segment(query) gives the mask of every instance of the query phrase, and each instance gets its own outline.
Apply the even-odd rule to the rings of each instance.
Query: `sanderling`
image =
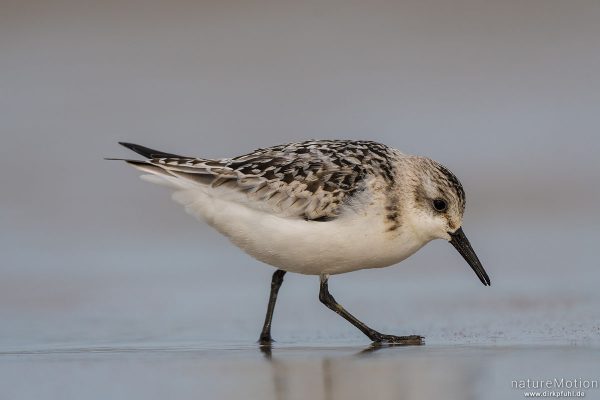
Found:
[[[176,155],[129,143],[119,143],[143,156],[146,160],[123,160],[146,173],[141,179],[171,187],[174,191],[173,199],[184,206],[187,212],[205,221],[254,258],[277,268],[272,277],[270,296],[265,321],[259,340],[263,345],[272,342],[271,323],[278,292],[287,271],[320,276],[320,301],[354,325],[375,343],[423,344],[423,337],[417,335],[405,336],[385,335],[367,326],[343,308],[328,291],[329,276],[362,269],[387,267],[405,259],[433,239],[446,239],[459,251],[484,285],[490,285],[490,279],[461,228],[465,204],[465,193],[459,180],[445,167],[429,158],[408,155],[382,144],[370,141],[332,140],[312,140],[260,149],[234,158],[210,159]]]

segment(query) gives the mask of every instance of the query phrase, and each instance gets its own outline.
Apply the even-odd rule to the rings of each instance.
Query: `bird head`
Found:
[[[402,173],[407,190],[403,195],[405,203],[411,210],[407,213],[407,219],[415,234],[425,241],[436,239],[443,239],[449,241],[459,252],[471,267],[484,285],[490,285],[490,280],[487,274],[473,249],[462,228],[462,224],[465,207],[465,194],[462,185],[455,175],[442,165],[433,160],[423,157],[408,157]]]

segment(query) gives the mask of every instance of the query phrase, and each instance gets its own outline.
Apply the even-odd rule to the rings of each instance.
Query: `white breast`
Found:
[[[306,221],[301,219],[280,217],[234,202],[218,198],[201,190],[183,190],[173,193],[174,200],[184,205],[187,212],[205,221],[227,237],[236,245],[255,258],[270,265],[287,271],[315,275],[324,273],[337,274],[367,268],[385,267],[399,262],[411,255],[426,243],[412,234],[412,230],[400,228],[391,232],[386,225],[382,207],[374,205],[359,212],[350,210],[335,220],[326,222]]]

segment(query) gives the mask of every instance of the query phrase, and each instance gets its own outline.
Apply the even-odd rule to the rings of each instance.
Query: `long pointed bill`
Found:
[[[464,258],[474,271],[482,283],[486,286],[490,286],[491,284],[490,279],[478,258],[471,245],[464,233],[461,227],[453,233],[449,233],[451,237],[450,242]]]

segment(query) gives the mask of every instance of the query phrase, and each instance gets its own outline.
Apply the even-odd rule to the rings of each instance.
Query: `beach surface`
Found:
[[[492,278],[492,287],[484,287],[449,244],[438,241],[397,267],[378,270],[366,270],[331,278],[330,289],[340,303],[368,324],[385,333],[425,335],[426,345],[418,347],[373,347],[360,332],[318,302],[318,277],[288,274],[281,289],[273,324],[274,346],[263,349],[255,343],[264,317],[272,269],[252,260],[223,240],[212,247],[199,249],[194,242],[162,242],[160,248],[130,240],[95,242],[96,253],[84,247],[65,253],[61,237],[40,239],[26,256],[18,245],[5,247],[8,259],[13,255],[15,263],[7,263],[0,286],[0,385],[3,399],[149,399],[180,398],[341,399],[364,398],[386,399],[471,398],[501,399],[522,398],[527,390],[513,387],[513,381],[542,379],[599,380],[600,300],[589,264],[591,247],[579,240],[566,243],[561,235],[517,233],[493,220],[485,230],[486,242],[471,238]],[[559,242],[575,250],[568,261],[560,250],[548,256],[529,249],[557,248]],[[586,398],[600,398],[600,389],[586,389]],[[53,260],[47,267],[40,267],[45,260]]]

